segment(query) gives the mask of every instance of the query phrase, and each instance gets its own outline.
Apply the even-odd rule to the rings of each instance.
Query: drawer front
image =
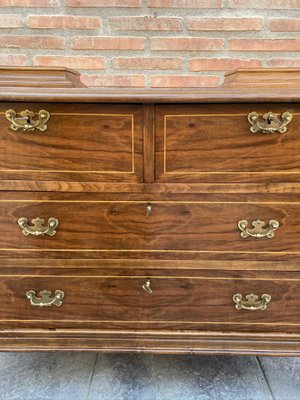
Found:
[[[23,250],[35,251],[56,250],[60,251],[73,249],[77,251],[92,250],[99,251],[119,249],[145,249],[147,241],[148,225],[146,214],[147,203],[141,202],[111,202],[95,201],[47,200],[41,201],[31,200],[1,201],[0,214],[0,229],[2,233],[0,241],[0,249],[16,251]]]
[[[100,104],[93,104],[5,103],[0,105],[0,120],[2,128],[0,134],[0,179],[52,180],[85,181],[138,182],[142,181],[142,111],[141,106]],[[32,130],[26,130],[21,113],[26,110],[32,111],[36,114],[31,118],[38,126]],[[51,115],[45,124],[39,113],[43,109]],[[6,113],[12,109],[17,115],[9,120]]]
[[[248,252],[255,253],[300,252],[300,243],[298,239],[300,234],[300,203],[263,202],[259,203],[226,202],[222,203],[212,202],[173,202],[169,201],[164,203],[154,202],[152,206],[152,213],[149,219],[151,236],[151,249],[161,252],[168,251],[187,251],[196,253],[207,252],[236,253]]]
[[[300,135],[300,106],[296,104],[242,104],[222,105],[214,104],[196,105],[164,105],[156,107],[156,180],[163,182],[239,182],[259,181],[263,182],[289,180],[287,181],[300,180]],[[281,115],[286,112],[292,113],[292,120],[282,129],[287,131],[282,133],[276,131],[270,134],[259,130],[255,133],[251,132],[249,128],[256,128],[248,121],[248,115],[253,112],[257,112],[260,125],[269,126],[262,121],[262,115],[270,111],[277,116],[284,125],[285,117]]]
[[[290,253],[300,254],[300,245],[297,239],[300,233],[300,203],[267,202],[255,203],[231,202],[188,202],[172,201],[160,202],[154,201],[149,212],[149,203],[142,201],[55,200],[27,200],[0,200],[0,229],[2,233],[0,241],[0,249],[4,251],[23,252],[28,250],[30,255],[40,251],[87,251],[91,252],[124,251],[129,252],[139,250],[158,254],[170,251],[189,252],[196,254],[208,252],[225,253]]]
[[[110,276],[107,272],[102,276],[100,271],[82,271],[74,274],[43,270],[38,274],[0,275],[0,326],[11,327],[20,326],[41,328],[48,327],[56,328],[63,327],[84,329],[89,327],[110,328],[177,329],[195,329],[224,330],[249,330],[253,331],[270,330],[287,331],[299,331],[300,279],[274,279],[249,276],[239,277],[221,274],[210,277],[201,274],[190,276],[187,270],[181,277],[157,273],[153,276],[142,275],[122,276],[114,271]]]

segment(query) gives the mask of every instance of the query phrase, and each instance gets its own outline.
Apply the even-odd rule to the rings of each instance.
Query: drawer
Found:
[[[82,181],[137,182],[142,181],[142,108],[136,105],[85,104],[17,103],[2,103],[0,107],[0,120],[2,128],[0,134],[0,179],[6,179]],[[32,118],[32,125],[37,124],[35,130],[24,130],[24,121],[28,114],[22,117],[21,113],[27,110],[31,111],[35,114]],[[43,119],[43,112],[49,113],[49,120]]]
[[[206,202],[154,201],[151,205],[151,213],[146,212],[149,204],[145,201],[122,201],[80,200],[76,196],[77,200],[25,200],[0,200],[0,231],[6,233],[1,235],[0,244],[0,251],[11,251],[15,254],[28,251],[27,255],[42,251],[57,252],[69,251],[82,252],[86,251],[90,252],[125,251],[127,255],[135,251],[152,252],[156,255],[172,252],[187,252],[195,255],[207,252],[225,253],[282,254],[300,254],[300,244],[297,238],[300,234],[300,203],[264,202],[251,203],[241,202]],[[276,221],[274,227],[272,221]]]
[[[28,250],[32,253],[36,251],[57,250],[61,252],[73,249],[77,251],[92,250],[98,251],[120,249],[145,249],[147,240],[148,226],[146,211],[147,203],[131,201],[119,202],[68,200],[1,200],[0,215],[0,229],[2,233],[0,241],[0,250],[10,250],[15,251]]]
[[[199,272],[181,271],[181,276],[172,276],[172,272],[152,272],[150,278],[147,274],[140,275],[136,272],[125,276],[115,271],[83,270],[75,272],[44,269],[43,270],[10,274],[0,276],[0,326],[11,327],[62,328],[137,329],[165,329],[176,330],[180,329],[195,330],[199,329],[212,330],[247,330],[256,331],[269,330],[299,332],[300,279],[290,275],[281,278],[257,274],[232,272],[228,274],[216,270],[213,275],[203,271]]]
[[[298,239],[300,234],[300,203],[264,202],[251,203],[243,202],[185,202],[167,201],[165,202],[153,202],[151,216],[149,220],[150,224],[151,240],[150,248],[159,252],[170,251],[186,251],[194,253],[214,252],[225,253],[243,253],[250,252],[251,254],[285,252],[300,253],[300,243]],[[252,223],[256,224],[255,228]]]
[[[296,104],[244,104],[166,105],[156,106],[156,180],[162,182],[250,182],[299,181],[300,177],[300,106]],[[277,116],[279,122],[277,126],[283,125],[286,117],[281,115],[287,112],[292,114],[292,120],[282,128],[287,131],[282,133],[277,131],[266,133],[260,130],[255,133],[251,132],[250,128],[256,129],[248,120],[248,115],[253,112],[257,113],[260,126],[270,128],[271,124],[267,125],[268,117],[264,121],[262,116],[270,111]]]

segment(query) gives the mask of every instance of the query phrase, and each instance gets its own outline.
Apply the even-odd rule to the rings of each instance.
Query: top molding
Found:
[[[222,86],[235,88],[248,87],[252,85],[263,87],[268,87],[281,86],[283,89],[287,87],[294,88],[300,88],[300,68],[265,68],[263,69],[238,69],[231,72],[226,73],[224,83]]]
[[[107,103],[189,103],[224,103],[247,102],[300,102],[300,68],[240,69],[227,73],[223,85],[211,88],[195,88],[191,89],[181,88],[164,88],[160,89],[148,88],[104,88],[86,87],[80,80],[80,73],[64,68],[18,67],[0,67],[0,101],[41,102],[79,102],[86,103],[90,102]],[[35,90],[28,90],[29,86]]]
[[[55,88],[65,88],[86,87],[80,80],[80,74],[76,71],[70,69],[57,67],[58,68],[36,67],[0,67],[0,86],[5,87],[32,87]]]

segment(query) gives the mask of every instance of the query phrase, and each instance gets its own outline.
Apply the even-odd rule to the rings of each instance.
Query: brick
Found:
[[[249,60],[224,58],[192,58],[189,62],[189,71],[225,71],[232,70],[238,68],[257,68],[261,67],[261,61],[252,59]]]
[[[95,75],[81,75],[81,79],[84,84],[88,86],[113,87],[143,87],[145,84],[145,79],[143,75],[105,75],[101,76]]]
[[[37,66],[61,67],[63,66],[70,68],[87,70],[90,69],[104,69],[104,57],[88,56],[67,56],[47,55],[42,56],[36,56],[34,59],[33,64]]]
[[[216,76],[177,76],[171,75],[173,76],[168,76],[162,75],[164,76],[153,76],[151,80],[151,87],[161,87],[165,88],[172,87],[207,87],[218,86],[221,82],[221,78]]]
[[[270,23],[270,30],[274,32],[299,32],[300,30],[300,19],[275,19],[277,20],[272,20]]]
[[[0,7],[55,7],[59,5],[57,0],[7,0],[0,0]]]
[[[101,21],[99,17],[75,16],[68,16],[38,15],[29,16],[28,21],[28,25],[30,28],[49,29],[60,29],[64,28],[73,29],[98,29],[101,25]]]
[[[209,8],[221,8],[222,6],[222,0],[149,0],[149,7],[170,8]]]
[[[91,50],[144,50],[144,39],[135,37],[94,37],[88,36],[90,37],[76,37],[72,38],[72,49]]]
[[[228,7],[230,8],[259,9],[257,10],[264,9],[299,9],[300,7],[300,0],[229,0]]]
[[[261,30],[263,26],[263,18],[194,18],[189,20],[188,25],[188,30],[205,31],[254,31]]]
[[[15,28],[22,27],[23,25],[22,21],[22,17],[17,15],[0,15],[0,28]]]
[[[66,0],[66,6],[71,7],[119,7],[140,7],[141,5],[141,0]]]
[[[178,50],[187,51],[195,51],[193,50],[202,51],[213,51],[222,50],[224,46],[224,39],[199,38],[183,38],[179,37],[175,38],[164,38],[158,37],[150,39],[150,45],[152,50],[165,50],[174,51]]]
[[[24,35],[6,36],[2,35],[0,38],[0,47],[15,48],[44,48],[63,49],[65,41],[64,38],[52,36],[40,36]]]
[[[296,39],[233,39],[229,41],[229,51],[245,51],[250,52],[248,51],[258,52],[265,51],[263,52],[285,51],[300,51],[300,40]]]
[[[112,29],[117,30],[121,30],[154,31],[182,31],[182,19],[180,18],[151,17],[147,16],[143,16],[141,17],[115,17],[109,19],[109,24]]]
[[[267,62],[267,65],[271,67],[288,67],[286,68],[293,67],[300,67],[300,59],[294,59],[296,58],[290,59],[284,58],[282,59],[278,58],[276,59],[272,59]]]
[[[3,65],[18,66],[24,66],[28,65],[29,61],[27,56],[26,55],[8,54],[1,54],[0,57],[0,63],[3,67]]]
[[[182,69],[183,63],[183,59],[179,58],[145,57],[141,58],[132,57],[130,58],[114,58],[113,60],[114,64],[117,69],[133,69],[154,70],[175,70]]]

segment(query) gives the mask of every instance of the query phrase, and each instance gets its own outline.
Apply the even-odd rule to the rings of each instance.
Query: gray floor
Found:
[[[300,400],[300,358],[286,358],[227,356],[194,356],[121,354],[69,353],[0,353],[0,400],[134,400]]]

